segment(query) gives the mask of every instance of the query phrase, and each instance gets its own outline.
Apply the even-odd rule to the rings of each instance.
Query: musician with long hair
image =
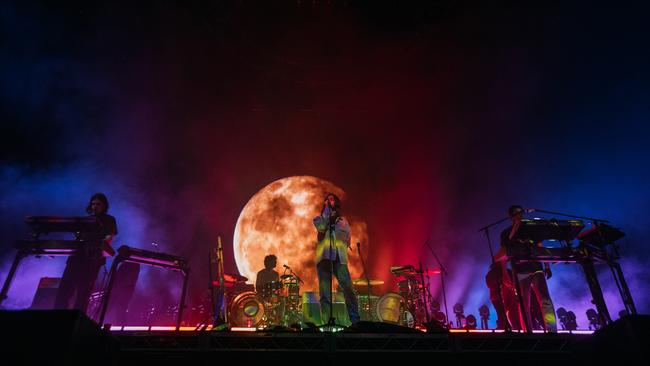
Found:
[[[99,233],[92,234],[84,233],[80,239],[87,242],[83,249],[68,258],[67,264],[63,274],[55,302],[55,309],[77,309],[85,312],[100,268],[106,263],[102,250],[102,245],[110,245],[117,234],[117,226],[115,218],[107,213],[109,206],[107,197],[102,193],[96,193],[91,197],[85,211],[91,216],[95,216],[99,226]]]
[[[341,201],[335,194],[331,193],[326,196],[321,213],[312,220],[318,232],[316,252],[316,261],[319,284],[321,311],[321,318],[324,323],[328,323],[332,316],[332,311],[331,307],[332,275],[336,276],[338,282],[343,291],[350,321],[354,324],[360,320],[357,299],[353,289],[348,266],[348,256],[347,252],[350,247],[350,225],[343,215],[341,209]]]

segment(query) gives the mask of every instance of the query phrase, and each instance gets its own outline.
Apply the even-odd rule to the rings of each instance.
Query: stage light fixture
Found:
[[[557,309],[556,313],[561,325],[563,330],[568,330],[573,331],[577,329],[577,323],[575,314],[571,311],[567,311],[565,308],[561,307]]]
[[[463,327],[463,323],[465,318],[463,305],[459,303],[457,303],[453,306],[453,310],[456,316],[456,326],[457,328],[461,328]]]
[[[589,325],[589,329],[592,330],[597,330],[601,328],[602,324],[601,325],[599,314],[593,309],[589,309],[586,311],[586,315],[590,323]]]
[[[481,320],[481,328],[484,329],[488,329],[488,321],[490,317],[490,311],[488,306],[484,304],[479,308],[479,312]]]
[[[465,328],[468,329],[476,329],[477,325],[477,321],[476,317],[472,314],[471,314],[466,317],[466,323]]]

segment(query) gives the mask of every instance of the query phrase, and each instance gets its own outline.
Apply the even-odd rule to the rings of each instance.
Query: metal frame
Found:
[[[130,247],[124,246],[118,250],[118,255],[113,262],[109,274],[109,281],[102,300],[99,324],[103,326],[105,317],[114,283],[116,270],[118,265],[123,262],[127,262],[136,263],[178,271],[182,273],[184,277],[183,286],[179,303],[179,307],[176,328],[178,330],[181,323],[187,290],[190,266],[184,259],[177,264],[165,264],[152,260],[148,260],[144,258],[132,258],[130,255]]]

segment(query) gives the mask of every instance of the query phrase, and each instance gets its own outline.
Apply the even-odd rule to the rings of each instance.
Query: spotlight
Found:
[[[576,315],[571,311],[567,311],[564,307],[559,307],[556,312],[563,330],[576,330],[577,328]]]
[[[465,328],[468,329],[476,329],[477,325],[477,320],[475,316],[471,314],[466,317],[466,323]]]
[[[565,308],[561,307],[560,307],[556,310],[556,314],[559,319],[563,330],[567,330],[565,321],[566,320],[567,312]]]
[[[577,324],[576,317],[573,311],[568,311],[567,314],[567,324],[566,329],[569,330],[576,330],[577,328]]]
[[[598,313],[593,309],[589,309],[586,311],[586,315],[590,323],[589,325],[589,329],[592,330],[596,330],[600,329],[602,325],[600,321]]]
[[[488,327],[488,321],[490,317],[490,311],[488,306],[484,304],[479,308],[479,312],[481,319],[481,328],[483,329],[487,329]]]
[[[433,319],[439,323],[444,325],[445,324],[446,324],[446,314],[440,311],[437,311],[433,313]]]
[[[456,303],[453,308],[453,310],[456,316],[456,324],[457,328],[462,328],[463,326],[463,319],[465,318],[463,305],[459,303]]]

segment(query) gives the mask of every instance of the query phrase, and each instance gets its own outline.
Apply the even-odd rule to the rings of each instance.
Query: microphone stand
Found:
[[[295,320],[296,310],[299,300],[292,298],[291,293],[290,286],[287,292],[287,297],[286,301],[288,302],[288,312],[286,302],[284,306],[285,310],[284,311],[283,322],[289,326],[291,326],[291,323],[289,323],[289,320]],[[295,278],[298,282],[298,287],[296,295],[300,294],[299,293],[299,284],[304,282],[287,264],[283,265],[285,269],[284,272],[285,275],[288,269],[289,275]],[[304,320],[301,312],[299,316],[299,321],[301,324]],[[291,278],[290,281],[294,281]]]
[[[483,231],[484,232],[487,239],[487,241],[490,253],[491,262],[494,263],[494,255],[492,247],[491,240],[489,234],[489,229],[494,226],[499,224],[510,219],[509,217],[505,217],[482,228],[478,230],[479,232]]]
[[[332,331],[333,326],[336,325],[335,319],[333,315],[333,288],[334,266],[333,250],[334,240],[334,236],[335,224],[332,220],[332,207],[328,204],[329,211],[328,214],[328,227],[329,247],[330,269],[330,285],[329,308],[329,318],[327,324],[329,331]]]
[[[428,324],[430,321],[428,305],[427,298],[425,291],[424,273],[422,268],[422,264],[420,260],[419,265],[420,279],[423,288],[421,294],[424,305],[426,323]]]
[[[368,321],[372,321],[371,312],[371,305],[370,301],[371,291],[371,286],[367,271],[366,270],[365,263],[364,261],[361,253],[360,242],[357,242],[357,246],[359,257],[361,261],[362,267],[366,281],[367,287],[367,307],[366,312]]]
[[[209,284],[208,288],[210,292],[210,304],[212,308],[212,311],[208,311],[208,316],[199,323],[195,329],[195,331],[206,331],[208,324],[206,323],[209,318],[213,318],[213,327],[216,319],[216,312],[215,314],[216,304],[214,282],[213,265],[217,264],[216,263],[216,259],[212,249],[209,252],[208,258]]]
[[[215,315],[214,324],[213,329],[222,326],[227,326],[228,318],[227,311],[225,308],[225,282],[224,278],[223,257],[222,245],[220,236],[218,236],[217,241],[217,248],[216,252],[217,262],[217,272],[219,283],[219,288],[216,295],[215,308],[214,307]]]
[[[445,281],[444,279],[447,274],[446,270],[442,263],[439,259],[432,247],[429,245],[430,237],[425,241],[424,245],[428,247],[440,268],[441,279],[441,283],[443,295],[443,300],[445,308],[445,318],[446,316],[445,325],[446,329],[449,321],[448,314],[448,309],[446,296]]]
[[[285,269],[288,269],[290,274],[291,275],[295,277],[299,282],[304,284],[304,282],[289,266],[285,265],[284,264]]]

